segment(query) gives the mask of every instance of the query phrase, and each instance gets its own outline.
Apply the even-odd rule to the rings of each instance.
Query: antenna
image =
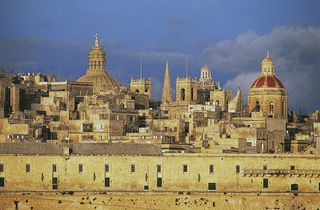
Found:
[[[188,56],[186,56],[186,79],[188,76]]]
[[[141,56],[140,59],[140,78],[142,81],[143,73],[143,56]]]

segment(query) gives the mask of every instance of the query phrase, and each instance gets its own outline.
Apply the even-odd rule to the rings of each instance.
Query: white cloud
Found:
[[[319,106],[320,96],[318,92],[320,85],[319,81],[320,77],[320,27],[276,27],[270,33],[259,35],[252,31],[243,33],[232,40],[221,41],[206,48],[202,51],[202,62],[214,63],[216,67],[217,71],[222,71],[235,73],[239,74],[235,78],[231,79],[226,82],[225,87],[234,88],[239,85],[245,92],[254,80],[253,75],[260,72],[260,64],[267,50],[270,50],[272,56],[275,62],[276,67],[275,71],[277,76],[283,82],[289,93],[289,105],[297,110],[300,106],[308,110],[314,109]]]

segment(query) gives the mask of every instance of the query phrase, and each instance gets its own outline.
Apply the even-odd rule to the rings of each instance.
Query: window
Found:
[[[149,189],[148,185],[144,185],[144,190],[148,190]]]
[[[4,187],[5,181],[4,177],[0,177],[0,187]]]
[[[263,179],[263,188],[268,188],[268,179]]]
[[[267,165],[263,165],[263,170],[267,170]]]
[[[269,113],[272,114],[274,113],[274,102],[270,102],[269,105]]]
[[[295,166],[293,165],[291,165],[290,168],[290,170],[295,170]]]
[[[158,164],[157,167],[157,173],[161,173],[161,169],[162,169],[160,164]]]
[[[31,167],[30,164],[26,164],[26,172],[30,172],[31,171]]]
[[[136,165],[135,164],[131,164],[131,173],[135,173],[136,171]]]
[[[212,174],[214,173],[214,165],[212,164],[210,165],[209,166],[209,173]]]
[[[52,180],[52,189],[55,189],[53,190],[58,189],[58,178],[57,177],[53,177]]]
[[[256,102],[255,110],[253,111],[258,111],[259,113],[260,109],[260,103],[261,102],[257,101]]]
[[[183,167],[183,173],[187,173],[188,171],[188,165],[184,164]]]
[[[110,168],[109,164],[105,164],[105,171],[106,173],[110,172]]]
[[[185,99],[185,89],[181,89],[180,92],[180,98],[183,102]]]
[[[236,165],[236,173],[240,173],[240,165]]]
[[[285,116],[286,114],[286,108],[285,101],[282,101],[282,107],[281,112],[282,110],[282,116]]]
[[[208,183],[208,190],[216,190],[216,183]]]
[[[291,184],[291,191],[298,191],[298,184]]]
[[[83,166],[84,165],[80,164],[78,166],[78,172],[81,173],[83,172]]]
[[[105,177],[105,187],[110,187],[110,177]]]
[[[191,89],[191,100],[193,101],[194,100],[193,89],[192,87]]]
[[[162,178],[157,178],[157,187],[162,187]]]
[[[52,172],[57,172],[57,166],[58,165],[54,164],[52,166]]]
[[[4,164],[0,164],[0,172],[4,172]]]

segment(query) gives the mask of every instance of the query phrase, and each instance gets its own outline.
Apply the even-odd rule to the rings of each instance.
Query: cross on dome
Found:
[[[98,33],[96,33],[95,36],[95,47],[99,47]]]

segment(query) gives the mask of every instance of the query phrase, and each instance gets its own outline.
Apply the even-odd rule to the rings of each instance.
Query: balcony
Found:
[[[305,177],[320,177],[320,170],[299,169],[294,170],[286,169],[265,169],[267,170],[261,169],[244,169],[242,175],[248,177],[283,177],[287,176],[292,177],[290,176]]]

